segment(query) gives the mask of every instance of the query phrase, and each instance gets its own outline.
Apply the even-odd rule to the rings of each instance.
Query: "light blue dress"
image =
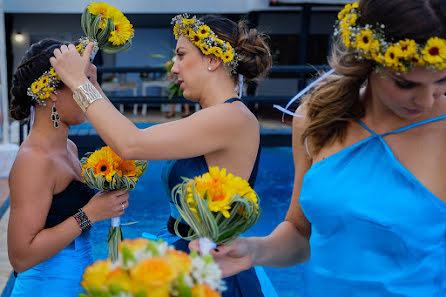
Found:
[[[85,231],[65,248],[61,251],[49,259],[17,275],[10,297],[77,297],[79,293],[84,291],[80,284],[85,268],[93,262],[92,250],[91,245],[89,231]],[[60,193],[53,196],[53,200],[46,221],[45,228],[50,228],[59,224],[74,214],[89,201],[95,192],[85,184],[79,181],[72,181],[66,189]]]
[[[444,115],[381,135],[376,134],[361,122],[359,123],[373,135],[313,165],[304,177],[301,193],[300,202],[303,212],[311,224],[311,257],[304,270],[304,287],[301,297],[423,297],[446,296],[446,204],[433,194],[410,172],[400,163],[385,140],[385,136],[402,132],[414,127],[446,118]]]

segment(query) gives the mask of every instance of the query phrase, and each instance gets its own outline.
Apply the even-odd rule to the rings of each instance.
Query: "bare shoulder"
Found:
[[[209,123],[213,123],[215,126],[227,129],[259,129],[259,124],[255,116],[243,103],[239,102],[234,102],[229,104],[220,104],[201,110],[197,115],[201,113],[201,117]]]
[[[296,109],[295,114],[296,115],[293,119],[292,126],[293,124],[293,134],[296,133],[302,135],[308,124],[307,108],[305,104],[302,104]]]
[[[26,184],[36,184],[41,183],[48,184],[48,181],[54,180],[54,160],[48,152],[38,146],[22,145],[16,157],[9,176],[9,183],[11,188],[14,186]]]
[[[295,112],[296,117],[293,117],[292,128],[293,147],[295,152],[297,150],[301,152],[305,152],[305,155],[307,155],[307,148],[308,148],[302,139],[302,135],[303,135],[308,125],[309,121],[307,114],[307,109],[305,104],[301,104]]]
[[[69,152],[73,154],[77,157],[78,157],[78,149],[76,145],[72,140],[68,139],[67,140],[67,148]]]

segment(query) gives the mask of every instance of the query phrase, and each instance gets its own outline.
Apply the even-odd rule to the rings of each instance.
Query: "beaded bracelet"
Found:
[[[91,227],[91,223],[88,217],[85,213],[82,208],[80,208],[77,213],[72,216],[76,219],[80,227],[82,232],[90,229]]]

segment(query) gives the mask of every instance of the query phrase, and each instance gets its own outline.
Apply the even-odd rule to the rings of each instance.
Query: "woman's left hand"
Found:
[[[50,62],[53,67],[63,82],[67,86],[74,91],[78,87],[84,83],[89,82],[86,74],[90,64],[90,57],[92,53],[93,47],[93,43],[89,43],[85,49],[83,56],[80,56],[78,52],[73,44],[66,45],[62,45],[60,49],[54,49],[54,57],[50,57]]]

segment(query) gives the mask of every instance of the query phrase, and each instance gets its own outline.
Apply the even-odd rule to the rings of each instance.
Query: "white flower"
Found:
[[[196,284],[206,284],[213,289],[221,292],[226,289],[226,287],[222,279],[222,273],[218,265],[214,262],[203,258],[207,256],[201,257],[192,257],[191,274]]]

